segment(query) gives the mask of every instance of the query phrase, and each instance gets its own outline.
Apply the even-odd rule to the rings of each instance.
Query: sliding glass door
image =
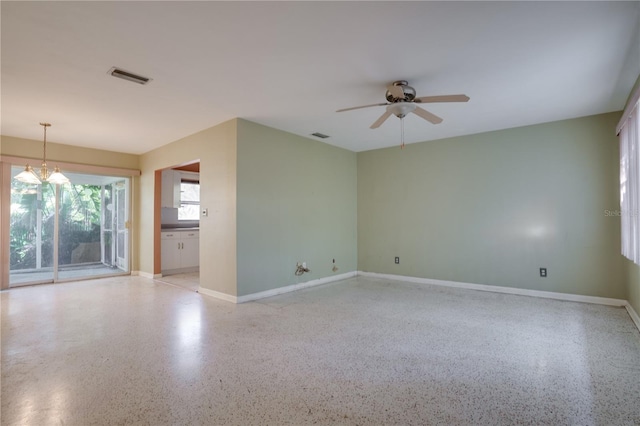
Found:
[[[53,242],[55,209],[55,185],[45,183],[36,186],[12,180],[11,185],[10,238],[10,285],[29,283],[51,282],[53,280],[54,246]],[[12,169],[12,177],[23,170],[22,168],[13,168]]]
[[[12,180],[11,187],[10,252],[10,286],[80,279],[95,276],[105,276],[129,272],[128,249],[129,245],[128,220],[129,178],[72,173],[66,173],[72,183],[64,185],[30,185]],[[22,168],[14,167],[11,175],[19,173]]]
[[[114,195],[113,199],[115,204],[114,210],[116,213],[114,220],[114,225],[116,234],[115,257],[116,260],[115,265],[119,268],[124,269],[128,263],[129,234],[128,229],[128,202],[128,192],[127,187],[121,180],[113,186]]]

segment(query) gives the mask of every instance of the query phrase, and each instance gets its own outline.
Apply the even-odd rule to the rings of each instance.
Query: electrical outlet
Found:
[[[395,257],[395,264],[399,264],[400,262],[399,257]]]
[[[540,277],[547,277],[547,268],[541,268],[539,269],[540,273]]]

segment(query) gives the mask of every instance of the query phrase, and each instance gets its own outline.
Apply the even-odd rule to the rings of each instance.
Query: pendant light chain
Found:
[[[42,167],[40,173],[41,178],[44,182],[45,181],[47,180],[49,176],[49,172],[47,167],[46,158],[46,139],[47,127],[51,126],[51,124],[49,123],[40,123],[44,128],[44,132],[43,153],[43,158]]]
[[[43,153],[43,163],[46,164],[46,141],[47,127],[51,125],[47,123],[40,123],[44,128],[44,134]]]

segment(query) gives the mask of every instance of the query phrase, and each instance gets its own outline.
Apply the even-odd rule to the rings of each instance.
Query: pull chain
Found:
[[[401,123],[401,149],[403,149],[405,144],[404,141],[404,117],[400,119]]]

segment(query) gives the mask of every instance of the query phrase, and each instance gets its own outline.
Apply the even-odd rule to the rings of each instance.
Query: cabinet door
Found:
[[[181,254],[182,268],[190,268],[199,266],[199,237],[197,232],[183,232],[181,241],[182,245]]]
[[[173,195],[172,202],[173,200],[172,207],[175,208],[180,208],[181,204],[181,172],[177,171],[173,171]]]
[[[161,246],[161,270],[163,271],[181,268],[181,249],[180,251],[181,243],[180,234],[177,232],[173,232],[169,233],[162,233]]]
[[[181,200],[181,172],[169,169],[162,171],[162,179],[161,206],[171,208],[179,208]]]
[[[161,206],[170,208],[174,207],[174,170],[163,170],[162,173],[162,178],[161,185],[162,189],[161,196]]]

